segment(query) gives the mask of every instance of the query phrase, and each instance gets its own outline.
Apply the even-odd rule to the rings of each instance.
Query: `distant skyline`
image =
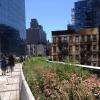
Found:
[[[47,39],[51,41],[51,31],[59,30],[63,30],[67,29],[67,24],[71,22],[71,8],[75,7],[74,6],[74,2],[78,0],[70,0],[72,1],[64,0],[26,0],[26,28],[29,28],[30,26],[31,17],[32,18],[36,18],[38,20],[39,24],[43,26],[44,30],[45,32],[46,30],[47,35]]]

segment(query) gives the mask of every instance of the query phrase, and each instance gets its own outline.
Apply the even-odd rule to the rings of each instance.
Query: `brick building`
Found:
[[[56,31],[52,31],[52,40],[53,38],[52,47],[52,60],[60,61],[64,61],[66,57],[68,60],[73,61],[84,65],[88,65],[99,66],[99,59],[100,53],[99,40],[100,28],[88,28],[86,29],[79,29],[75,31],[70,30]]]

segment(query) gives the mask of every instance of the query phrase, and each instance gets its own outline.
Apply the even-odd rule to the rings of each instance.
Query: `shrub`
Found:
[[[96,76],[89,73],[90,72],[82,69],[81,68],[66,64],[65,65],[56,63],[51,63],[47,62],[45,58],[36,57],[36,58],[27,59],[25,62],[24,68],[23,68],[26,79],[29,84],[30,87],[34,96],[35,96],[36,100],[95,100],[94,94],[97,93],[99,96],[100,92],[100,89],[98,84],[100,83],[100,79],[99,81]],[[98,93],[96,92],[99,91]]]

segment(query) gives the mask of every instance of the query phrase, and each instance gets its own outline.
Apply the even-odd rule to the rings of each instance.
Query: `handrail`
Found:
[[[100,67],[93,66],[83,65],[75,64],[75,66],[79,66],[79,67],[91,69],[100,70]]]
[[[74,64],[61,62],[54,61],[50,61],[46,60],[49,62],[56,63],[64,64],[68,64],[80,67],[85,68],[97,70],[100,70],[100,67],[92,66],[86,65]]]

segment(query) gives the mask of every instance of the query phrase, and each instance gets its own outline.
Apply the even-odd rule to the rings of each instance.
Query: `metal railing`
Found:
[[[66,64],[73,65],[79,67],[85,68],[89,69],[100,70],[100,67],[92,66],[86,65],[74,64],[61,62],[53,61],[49,61],[47,62],[57,63]]]

